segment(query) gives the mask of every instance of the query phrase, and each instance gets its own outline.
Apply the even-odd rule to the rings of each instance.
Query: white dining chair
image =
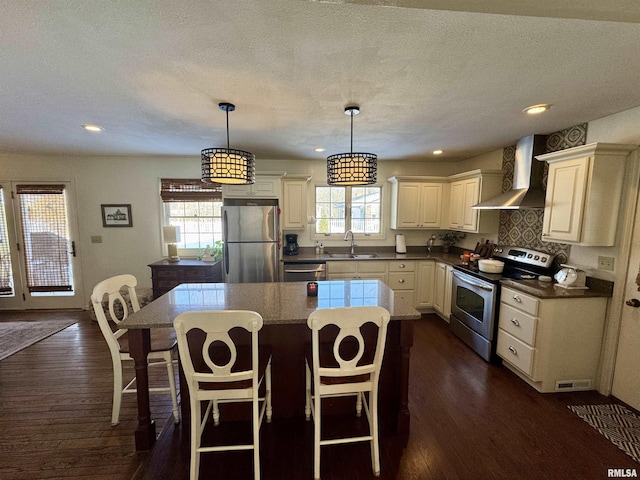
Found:
[[[135,288],[138,282],[133,275],[123,274],[103,280],[94,287],[91,300],[100,329],[108,345],[112,360],[114,381],[112,415],[111,424],[118,425],[123,394],[136,393],[135,382],[135,376],[123,387],[123,362],[134,362],[129,353],[127,329],[117,328],[121,321],[128,317],[129,313],[127,303],[123,297],[123,291],[128,294],[130,304],[134,312],[140,310]],[[151,350],[148,356],[148,367],[164,366],[167,370],[169,385],[149,388],[149,392],[153,393],[162,392],[170,392],[174,419],[175,423],[179,423],[179,416],[174,368],[177,363],[177,344],[173,328],[152,329],[151,342]],[[105,295],[108,299],[108,319],[103,304]]]
[[[260,478],[260,451],[259,432],[264,416],[269,423],[272,417],[271,394],[271,355],[269,347],[258,347],[258,332],[263,326],[263,318],[256,312],[240,310],[221,311],[198,311],[182,313],[174,320],[180,357],[189,391],[191,418],[191,437],[190,480],[196,480],[199,476],[200,453],[235,450],[253,450],[254,476],[256,480]],[[202,446],[202,434],[212,413],[215,426],[220,422],[220,403],[250,402],[252,406],[252,443],[210,446]],[[230,335],[231,331],[240,328],[250,333],[250,347],[238,346]],[[203,416],[201,410],[202,402],[208,402]],[[264,395],[260,398],[259,391],[264,382]]]
[[[385,347],[387,326],[391,316],[385,308],[376,306],[362,306],[321,309],[313,312],[308,318],[307,324],[312,333],[311,356],[306,358],[306,392],[305,415],[308,421],[312,416],[314,423],[314,479],[320,479],[320,464],[321,446],[360,442],[370,442],[373,475],[380,476],[378,421],[378,381]],[[368,421],[369,435],[362,436],[321,439],[321,399],[342,396],[356,396],[356,415],[360,417],[363,405]],[[365,356],[365,341],[361,329],[367,322],[377,326],[377,338],[373,355]],[[336,325],[339,330],[332,344],[324,348],[320,341],[320,331],[327,325]],[[356,354],[345,359],[348,349],[343,349],[350,341]]]

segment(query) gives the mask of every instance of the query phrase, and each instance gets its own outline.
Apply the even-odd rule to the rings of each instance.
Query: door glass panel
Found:
[[[22,253],[24,257],[28,291],[35,295],[39,294],[56,294],[50,292],[73,292],[73,278],[71,270],[69,228],[67,218],[67,205],[64,185],[17,185],[16,190],[19,199],[24,247]]]
[[[9,246],[8,229],[6,219],[6,213],[4,199],[4,192],[2,187],[0,185],[0,296],[11,296],[15,295],[15,292],[13,284],[13,276]]]

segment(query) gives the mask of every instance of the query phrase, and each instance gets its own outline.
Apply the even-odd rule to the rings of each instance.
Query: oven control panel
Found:
[[[494,249],[492,257],[497,258],[504,258],[516,261],[519,263],[532,265],[545,268],[550,268],[553,262],[555,255],[544,252],[537,251],[520,247],[497,245]]]

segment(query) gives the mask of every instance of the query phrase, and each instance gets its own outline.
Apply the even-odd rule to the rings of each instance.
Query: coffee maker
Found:
[[[291,256],[298,254],[299,247],[297,242],[298,234],[285,234],[286,244],[284,248],[284,254]]]

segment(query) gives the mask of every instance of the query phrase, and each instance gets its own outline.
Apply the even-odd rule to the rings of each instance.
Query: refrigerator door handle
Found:
[[[223,230],[224,234],[223,243],[223,255],[225,272],[228,276],[229,272],[229,260],[228,237],[228,224],[227,211],[223,209]]]

